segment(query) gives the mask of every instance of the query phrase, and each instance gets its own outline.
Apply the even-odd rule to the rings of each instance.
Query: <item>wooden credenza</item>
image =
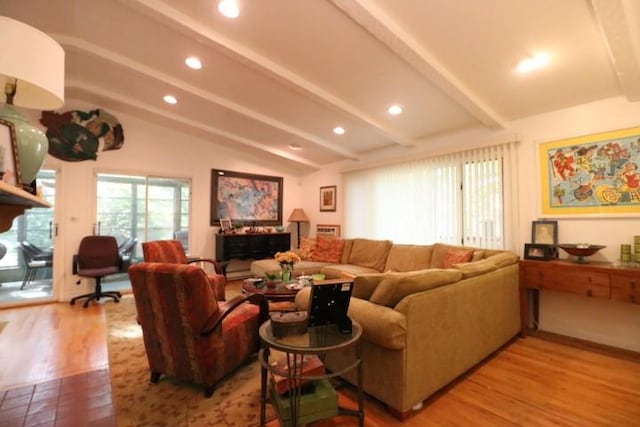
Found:
[[[25,210],[34,207],[51,207],[48,203],[25,191],[15,186],[10,185],[4,182],[0,181],[0,233],[10,229],[14,218],[23,214]]]
[[[525,335],[528,324],[529,314],[528,294],[532,292],[533,302],[533,315],[535,327],[538,323],[539,309],[539,291],[543,289],[576,294],[594,298],[599,298],[635,304],[640,304],[640,267],[627,267],[619,266],[609,263],[599,263],[593,262],[582,264],[561,260],[542,261],[532,260],[520,260],[520,281],[521,334]]]
[[[280,233],[254,233],[224,234],[216,234],[216,259],[222,261],[228,261],[232,259],[262,259],[272,257],[278,252],[287,251],[291,249],[291,244],[290,233],[286,232]]]

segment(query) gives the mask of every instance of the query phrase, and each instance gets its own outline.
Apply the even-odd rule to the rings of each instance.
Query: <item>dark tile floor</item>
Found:
[[[108,368],[95,371],[4,391],[0,391],[0,427],[77,427],[116,427],[115,412],[112,402],[110,380]]]

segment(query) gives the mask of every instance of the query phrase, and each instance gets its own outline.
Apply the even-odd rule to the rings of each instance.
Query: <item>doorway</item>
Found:
[[[5,253],[0,259],[0,307],[49,302],[53,300],[55,295],[53,287],[53,267],[54,245],[56,232],[55,226],[56,171],[43,169],[38,173],[36,180],[38,191],[46,202],[50,204],[51,208],[34,208],[25,210],[24,214],[15,218],[11,228],[5,232],[0,234],[0,254]]]

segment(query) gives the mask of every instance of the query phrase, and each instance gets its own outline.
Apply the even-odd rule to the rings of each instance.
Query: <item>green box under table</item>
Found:
[[[298,410],[298,425],[302,425],[338,415],[338,396],[328,379],[314,381],[315,389],[313,393],[304,394],[300,396],[300,406]],[[290,402],[289,397],[282,397],[271,388],[270,393],[272,402],[279,416],[282,427],[288,427],[293,426],[290,417]]]

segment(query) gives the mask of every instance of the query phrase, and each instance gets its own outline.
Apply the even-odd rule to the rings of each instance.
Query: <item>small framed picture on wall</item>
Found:
[[[336,200],[337,186],[328,186],[320,187],[320,212],[327,211],[331,211],[336,212]]]

